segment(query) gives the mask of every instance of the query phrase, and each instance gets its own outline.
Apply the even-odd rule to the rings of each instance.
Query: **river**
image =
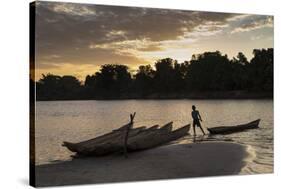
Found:
[[[246,145],[252,150],[252,157],[240,174],[273,173],[273,100],[121,100],[99,101],[92,100],[90,101],[40,101],[36,103],[35,133],[36,157],[36,165],[49,163],[57,161],[62,161],[70,159],[71,152],[61,146],[63,141],[77,142],[83,140],[92,138],[110,131],[123,125],[129,122],[129,113],[136,112],[135,122],[134,127],[145,126],[151,126],[155,124],[162,125],[170,121],[174,121],[174,129],[192,122],[191,113],[191,107],[194,103],[200,112],[203,120],[202,124],[204,128],[225,125],[234,125],[251,121],[260,118],[261,120],[259,129],[222,136],[223,135],[211,136],[212,140],[223,141],[230,141]],[[182,139],[188,142],[193,142],[191,135]],[[201,135],[199,128],[196,135]]]

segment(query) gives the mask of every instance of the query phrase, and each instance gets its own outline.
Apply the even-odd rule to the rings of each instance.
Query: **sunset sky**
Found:
[[[51,73],[59,75],[74,75],[80,80],[84,80],[86,75],[91,75],[98,70],[100,65],[117,63],[128,65],[132,72],[137,69],[140,64],[152,64],[158,59],[169,57],[179,61],[190,60],[192,54],[202,53],[206,51],[213,51],[218,50],[227,55],[231,58],[239,52],[243,52],[250,60],[253,48],[269,48],[273,47],[273,17],[264,15],[235,14],[178,10],[157,9],[128,7],[106,6],[86,4],[63,3],[51,2],[39,2],[36,2],[36,26],[35,30],[36,48],[36,54],[35,58],[36,62],[36,81],[40,78],[41,74]]]

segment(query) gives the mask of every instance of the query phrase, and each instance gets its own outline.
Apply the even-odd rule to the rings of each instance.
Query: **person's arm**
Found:
[[[200,120],[201,122],[202,120],[201,116],[198,110],[198,116]]]

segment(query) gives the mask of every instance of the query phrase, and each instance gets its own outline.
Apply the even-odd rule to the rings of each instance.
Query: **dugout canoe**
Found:
[[[210,134],[229,134],[237,132],[241,132],[249,129],[254,129],[258,128],[260,120],[261,119],[257,119],[257,120],[244,124],[242,124],[234,126],[222,126],[218,127],[208,128],[206,129],[208,130]]]
[[[119,139],[124,136],[124,131],[123,127],[125,126],[122,126],[121,128],[113,130],[112,132],[108,133],[105,134],[92,139],[76,143],[69,142],[65,141],[63,142],[62,146],[66,147],[69,150],[73,152],[82,153],[86,149],[91,147],[92,146],[97,146],[101,144],[102,144]],[[135,128],[131,129],[129,135],[129,137],[135,136],[136,135],[142,131],[143,131],[147,128],[143,126],[144,127]]]
[[[187,135],[190,129],[190,124],[187,125],[173,131],[169,131],[167,132],[159,130],[157,130],[154,132],[150,132],[144,136],[143,136],[140,134],[128,139],[128,151],[136,151],[143,150],[159,146],[166,143],[176,140]]]
[[[190,130],[190,125],[187,125],[173,131],[172,126],[173,122],[170,122],[159,128],[158,124],[149,128],[141,127],[141,129],[137,128],[130,130],[127,143],[127,149],[129,152],[142,150],[152,148],[169,142],[180,138],[188,134],[189,128]],[[117,152],[123,151],[124,147],[124,133],[123,129],[117,129],[108,134],[89,140],[77,143],[63,142],[63,146],[69,149],[70,151],[75,152],[79,155],[94,156],[101,156]],[[118,132],[118,134],[115,133]]]
[[[101,156],[106,155],[117,152],[120,152],[124,150],[124,136],[126,135],[121,135],[120,137],[94,146],[88,146],[88,148],[84,148],[83,151],[76,152],[80,155],[93,156]],[[127,145],[127,150],[130,151],[138,151],[136,150],[132,150],[128,148],[133,138],[137,137],[137,139],[142,139],[143,143],[148,143],[150,142],[145,140],[152,140],[153,137],[157,137],[157,135],[162,134],[167,134],[172,131],[172,123],[174,122],[169,122],[163,126],[158,129],[155,129],[155,127],[144,130],[135,135],[132,136],[130,130]]]

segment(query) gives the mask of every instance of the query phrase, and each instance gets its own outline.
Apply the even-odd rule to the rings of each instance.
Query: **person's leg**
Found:
[[[203,134],[204,136],[205,134],[205,133],[202,127],[201,128],[201,124],[199,120],[198,121],[197,126],[198,124],[198,126],[201,130]]]
[[[202,127],[200,126],[202,125],[199,126],[203,134],[205,135],[205,133]]]
[[[193,130],[194,136],[196,136],[196,132],[195,127],[196,126],[194,122],[193,123]]]
[[[195,137],[196,135],[196,133],[195,126],[193,126],[193,131]]]

